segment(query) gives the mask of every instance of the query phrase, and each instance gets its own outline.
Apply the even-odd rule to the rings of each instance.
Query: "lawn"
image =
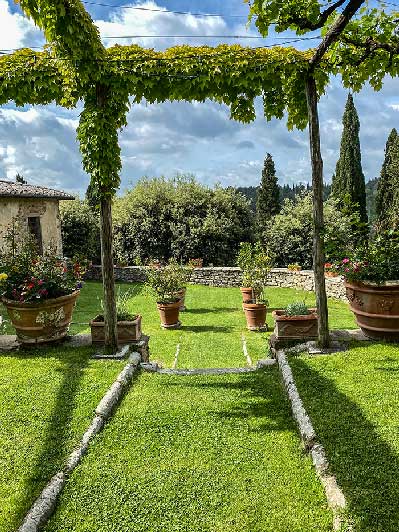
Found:
[[[313,358],[303,356],[290,360],[299,390],[319,437],[325,448],[334,473],[347,498],[349,513],[354,519],[356,532],[397,532],[399,528],[399,410],[399,346],[380,344],[362,345],[356,344],[347,353]]]
[[[142,532],[147,531],[180,532],[266,532],[325,532],[331,530],[332,516],[327,508],[323,490],[314,473],[309,457],[303,454],[287,401],[279,380],[277,367],[263,372],[237,375],[189,377],[143,374],[136,381],[116,414],[96,440],[82,463],[71,476],[63,493],[56,513],[46,528],[45,532]]]
[[[269,333],[256,333],[247,331],[241,300],[241,294],[238,288],[220,288],[194,285],[188,287],[186,299],[187,312],[181,313],[182,328],[174,331],[161,329],[158,313],[154,298],[146,293],[143,285],[118,284],[120,291],[133,290],[137,293],[132,297],[131,311],[143,315],[143,331],[150,336],[151,359],[159,362],[166,367],[172,367],[178,345],[180,345],[177,367],[184,368],[207,367],[238,367],[247,365],[242,348],[242,334],[246,340],[249,354],[253,362],[267,356],[267,340],[273,329],[272,309],[283,308],[290,302],[304,299],[309,306],[314,306],[314,294],[289,288],[268,287],[266,292],[270,305],[268,316]],[[102,285],[96,282],[87,282],[84,287],[79,298],[74,314],[71,333],[89,332],[88,323],[101,309]],[[353,316],[346,303],[329,299],[330,325],[333,328],[356,328]],[[9,327],[7,332],[13,333]]]
[[[0,355],[0,532],[10,532],[16,529],[28,509],[49,479],[63,464],[67,455],[80,439],[92,419],[94,408],[116,376],[121,367],[120,363],[89,360],[91,349],[56,349]]]

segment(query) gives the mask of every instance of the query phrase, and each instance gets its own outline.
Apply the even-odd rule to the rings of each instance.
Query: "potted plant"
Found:
[[[336,271],[344,276],[347,296],[351,309],[355,315],[358,324],[366,336],[373,339],[399,341],[399,231],[390,230],[380,233],[370,242],[363,245],[335,264]]]
[[[189,260],[189,266],[193,268],[202,268],[203,266],[203,258],[194,258]]]
[[[243,308],[245,313],[247,324],[247,328],[252,331],[266,329],[266,318],[268,302],[264,296],[264,290],[271,267],[271,257],[264,251],[259,243],[254,245],[247,243],[242,243],[240,247],[238,258],[238,262],[243,272],[243,277],[244,283],[250,287],[250,293],[244,292],[242,287],[243,298],[246,296],[247,301],[243,301]]]
[[[327,262],[326,264],[325,262],[325,277],[335,277],[339,276],[339,272],[337,271],[336,267],[337,266],[332,263]]]
[[[147,276],[146,285],[156,297],[162,327],[167,329],[180,327],[179,315],[181,304],[181,293],[179,293],[184,285],[185,281],[185,269],[181,266],[172,258],[167,265],[161,268],[153,267],[149,267],[147,271]]]
[[[18,341],[23,344],[39,344],[57,341],[65,337],[68,333],[73,311],[82,283],[84,268],[81,263],[59,259],[51,249],[45,250],[43,254],[39,256],[34,240],[23,233],[16,235],[15,227],[5,235],[5,245],[0,256],[0,295],[11,322],[16,331]]]
[[[287,268],[289,269],[287,270],[294,272],[301,271],[301,267],[298,263],[294,263],[292,264],[288,264]]]
[[[126,345],[140,340],[142,333],[141,327],[142,321],[142,316],[131,311],[130,305],[132,297],[136,294],[134,290],[129,290],[122,293],[119,288],[116,298],[117,320],[117,333],[118,345]],[[104,315],[103,313],[96,316],[90,323],[92,342],[93,345],[104,345],[105,341],[105,328]]]
[[[318,334],[318,323],[317,312],[315,308],[308,308],[304,301],[290,303],[284,310],[275,310],[272,314],[275,321],[275,330],[274,332],[277,339],[286,339],[299,340],[316,338]]]
[[[249,273],[251,271],[252,251],[252,245],[247,242],[242,242],[240,245],[239,252],[237,256],[237,266],[241,269],[242,273],[242,285],[240,289],[242,296],[242,303],[249,303],[253,298],[251,283],[251,279]]]

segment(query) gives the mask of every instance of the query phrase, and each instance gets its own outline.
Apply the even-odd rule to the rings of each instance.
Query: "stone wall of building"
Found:
[[[41,229],[43,248],[47,248],[50,246],[56,250],[58,256],[62,256],[61,224],[59,210],[59,201],[51,199],[29,198],[11,198],[5,197],[0,199],[0,250],[4,244],[3,236],[9,225],[16,221],[20,223],[23,230],[28,230],[28,217],[39,217]]]
[[[240,269],[235,267],[206,267],[194,269],[191,281],[194,284],[222,287],[237,287],[241,286],[242,275]],[[273,286],[293,288],[309,291],[314,291],[314,278],[313,271],[307,270],[296,272],[283,268],[277,268],[270,271],[268,286]],[[126,282],[141,282],[145,281],[145,268],[137,267],[115,267],[115,277],[117,281]],[[341,277],[333,277],[331,278],[326,278],[326,290],[328,296],[346,301],[344,282]],[[101,270],[99,266],[95,266],[88,272],[86,278],[94,280],[101,280]]]

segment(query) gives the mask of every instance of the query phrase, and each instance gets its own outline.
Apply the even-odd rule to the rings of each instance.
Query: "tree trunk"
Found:
[[[117,319],[115,289],[114,271],[113,256],[113,242],[112,219],[112,201],[111,197],[101,199],[100,207],[101,239],[101,257],[102,267],[104,312],[105,328],[105,345],[108,350],[114,352],[117,350]]]
[[[318,338],[319,346],[323,348],[328,347],[330,343],[328,321],[328,312],[324,270],[325,261],[324,242],[323,190],[323,164],[320,146],[320,136],[318,112],[317,89],[314,77],[310,74],[306,81],[306,92],[308,112],[309,127],[310,150],[312,169],[313,209],[313,222],[314,226],[313,245],[313,264],[317,307],[318,311]]]

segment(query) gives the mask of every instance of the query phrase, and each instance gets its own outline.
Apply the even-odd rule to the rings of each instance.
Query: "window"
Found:
[[[40,217],[36,216],[31,216],[29,217],[28,218],[28,228],[30,233],[34,238],[37,244],[39,254],[43,254],[43,248],[42,237],[41,224]]]

